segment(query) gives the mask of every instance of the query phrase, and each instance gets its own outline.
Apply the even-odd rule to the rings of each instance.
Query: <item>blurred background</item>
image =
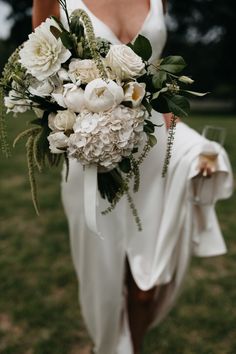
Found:
[[[41,209],[41,217],[36,217],[32,206],[26,166],[24,145],[22,142],[12,153],[10,160],[0,157],[0,354],[84,354],[90,344],[77,303],[77,283],[70,256],[67,226],[60,201],[60,168],[52,171],[46,171],[38,177],[39,198]],[[236,94],[236,77],[234,53],[236,14],[236,2],[232,0],[169,0],[169,9],[167,19],[169,38],[164,54],[178,54],[183,56],[188,64],[187,73],[196,80],[193,89],[212,92],[206,98],[192,102],[192,114],[187,123],[200,132],[207,124],[225,127],[227,131],[225,147],[230,157],[234,170],[236,165]],[[236,269],[235,265],[236,257],[236,196],[227,201],[220,202],[217,207],[220,222],[229,251],[226,256],[204,259],[193,259],[184,289],[177,305],[160,327],[150,332],[144,344],[144,354],[236,354]],[[12,51],[26,39],[31,30],[31,12],[32,0],[0,0],[0,72]],[[31,115],[25,114],[25,120],[9,117],[8,125],[10,143],[17,133],[25,128]]]

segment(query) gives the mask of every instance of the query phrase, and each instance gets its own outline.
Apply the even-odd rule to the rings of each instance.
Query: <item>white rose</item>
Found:
[[[125,93],[124,101],[127,101],[132,103],[132,107],[136,108],[137,107],[140,105],[145,95],[145,89],[146,85],[144,83],[130,82],[124,86],[124,95]]]
[[[55,130],[61,130],[65,131],[72,130],[74,124],[76,120],[76,114],[69,110],[64,110],[62,111],[58,111],[57,114],[51,114],[49,115],[48,124],[50,129]]]
[[[69,50],[64,47],[62,43],[60,38],[57,40],[50,30],[50,26],[56,26],[55,21],[48,18],[46,21],[36,28],[34,32],[29,35],[29,39],[24,44],[22,48],[19,53],[20,58],[20,62],[27,70],[27,72],[31,74],[35,77],[40,81],[46,79],[50,76],[55,74],[61,67],[61,64],[65,62],[70,58],[71,54]]]
[[[106,63],[116,75],[116,76],[122,80],[130,79],[141,76],[144,72],[145,65],[142,60],[131,48],[126,45],[111,45],[110,49],[106,57]]]
[[[75,79],[76,81],[79,80],[83,83],[88,83],[93,80],[100,77],[99,72],[99,71],[94,61],[89,59],[82,60],[78,59],[72,59],[69,65],[69,74],[71,74],[71,77]]]
[[[53,132],[55,133],[51,133],[48,137],[50,151],[55,154],[58,154],[63,153],[66,151],[68,144],[68,137],[62,132]]]
[[[64,95],[63,93],[64,99],[64,103],[66,107],[72,111],[79,113],[80,111],[84,109],[85,105],[84,95],[84,91],[83,89],[78,87],[75,85],[71,86],[71,84],[68,84],[69,88],[67,89],[65,84],[64,86],[66,89]]]
[[[122,87],[117,84],[111,80],[105,81],[101,79],[95,79],[88,84],[85,89],[84,95],[85,103],[86,108],[90,111],[95,112],[99,112],[106,111],[117,105],[121,103],[124,97],[124,93]]]

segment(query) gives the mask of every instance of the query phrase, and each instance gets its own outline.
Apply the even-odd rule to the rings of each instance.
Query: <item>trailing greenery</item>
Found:
[[[172,115],[169,129],[168,133],[167,144],[166,154],[163,166],[162,175],[163,179],[166,176],[171,157],[172,149],[174,141],[175,132],[176,128],[177,117],[174,115]]]

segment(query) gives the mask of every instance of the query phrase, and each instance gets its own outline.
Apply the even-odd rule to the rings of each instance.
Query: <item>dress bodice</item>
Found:
[[[133,40],[140,34],[148,38],[152,46],[153,52],[151,60],[154,61],[160,57],[162,51],[166,41],[166,29],[162,1],[160,0],[150,0],[150,8],[149,12],[136,36]],[[101,20],[96,16],[93,13],[85,4],[82,0],[67,0],[67,5],[70,14],[74,10],[80,8],[84,9],[87,12],[91,19],[93,24],[96,36],[104,38],[108,40],[114,44],[120,44],[122,43],[117,37],[113,31]],[[65,17],[63,11],[61,13],[62,21],[65,22]]]

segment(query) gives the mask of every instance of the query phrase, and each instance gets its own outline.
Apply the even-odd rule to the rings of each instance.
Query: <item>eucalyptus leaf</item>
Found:
[[[190,105],[188,99],[182,96],[178,95],[168,96],[170,95],[165,95],[164,97],[168,105],[169,109],[169,111],[173,113],[175,115],[181,118],[185,118],[189,115],[190,109]]]
[[[168,56],[162,60],[159,67],[161,69],[174,74],[177,73],[181,72],[186,66],[186,64],[184,60],[181,56]]]
[[[130,46],[136,54],[140,56],[144,61],[148,61],[150,58],[152,54],[152,47],[149,40],[145,37],[141,35],[138,35],[133,45],[130,45]]]

